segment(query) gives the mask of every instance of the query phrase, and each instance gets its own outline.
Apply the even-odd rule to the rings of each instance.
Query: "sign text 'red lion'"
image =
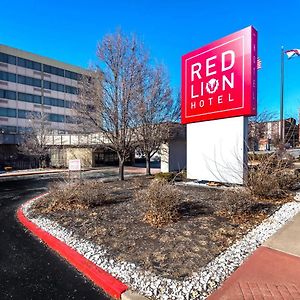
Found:
[[[257,31],[251,26],[187,54],[182,57],[182,123],[187,123],[218,119],[237,116],[250,116],[256,114],[257,79]]]

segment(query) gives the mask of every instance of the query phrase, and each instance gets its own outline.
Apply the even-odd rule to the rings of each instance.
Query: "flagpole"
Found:
[[[281,89],[280,106],[280,139],[283,145],[284,145],[284,126],[283,113],[284,105],[283,107],[284,89],[284,48],[282,45],[281,50]]]

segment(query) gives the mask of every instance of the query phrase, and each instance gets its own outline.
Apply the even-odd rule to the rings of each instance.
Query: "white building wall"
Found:
[[[244,117],[235,117],[231,118],[209,121],[187,124],[187,177],[190,179],[213,181],[239,184],[243,184],[244,180],[247,163],[247,152],[246,143],[248,135],[248,118]]]
[[[186,168],[186,141],[181,139],[179,140],[175,140],[171,141],[167,144],[163,144],[160,151],[161,153],[161,172],[165,172],[180,171]]]

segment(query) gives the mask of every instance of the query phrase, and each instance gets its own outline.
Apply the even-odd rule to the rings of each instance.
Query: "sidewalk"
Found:
[[[49,169],[33,169],[19,170],[0,173],[0,180],[3,179],[7,178],[8,179],[14,177],[18,177],[38,175],[47,175],[62,173],[67,173],[70,171],[67,169],[53,169],[47,168]],[[93,168],[89,169],[83,169],[82,172],[87,173],[92,173],[112,171],[116,173],[117,176],[118,172],[118,167],[108,167],[104,166],[104,167]],[[145,168],[141,167],[129,166],[125,166],[125,174],[145,174],[146,170]],[[160,172],[160,169],[155,168],[151,168],[151,173],[154,174]]]
[[[277,300],[281,299],[285,300],[300,299],[300,212],[288,223],[280,230],[269,239],[250,256],[223,284],[223,285],[208,298],[210,300],[224,299],[229,300],[237,300],[241,299],[250,300],[276,299]]]
[[[0,174],[0,178],[2,177],[21,176],[32,175],[43,174],[60,173],[69,171],[66,169],[26,169],[24,170],[11,171],[5,172]]]

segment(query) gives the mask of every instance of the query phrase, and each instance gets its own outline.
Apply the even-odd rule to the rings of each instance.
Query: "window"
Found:
[[[26,102],[32,102],[29,96],[29,94],[27,94],[19,92],[18,95],[18,100]]]
[[[18,57],[17,61],[17,65],[22,67],[31,69],[41,71],[42,67],[41,69],[41,63],[35,62],[31,60],[26,59]]]
[[[37,87],[41,87],[41,80],[36,78],[20,75],[18,75],[18,83],[29,85]]]
[[[11,73],[2,71],[0,71],[0,80],[15,82],[16,82],[16,74]]]
[[[79,80],[80,78],[80,74],[76,73],[71,71],[65,70],[65,77],[75,80]]]
[[[65,92],[64,91],[65,88],[63,84],[57,84],[57,90],[61,92]]]
[[[17,132],[17,127],[15,126],[10,126],[0,125],[0,132],[3,133],[9,134],[13,134]]]
[[[40,104],[42,103],[41,98],[41,96],[37,95],[30,94],[18,92],[18,100],[28,102],[36,103]]]
[[[21,75],[19,75],[18,78],[18,83],[25,84],[26,84],[26,77]]]
[[[0,98],[7,99],[16,100],[16,92],[13,91],[0,89]]]
[[[43,66],[43,70],[44,72],[60,76],[64,77],[64,70],[53,66],[47,65],[44,64]]]
[[[18,58],[18,66],[24,67],[25,68],[26,67],[26,63],[25,59],[21,58]]]
[[[19,109],[18,112],[18,118],[22,118],[25,119],[31,116],[36,116],[37,118],[41,116],[41,112],[31,111],[27,110],[23,110]]]
[[[10,64],[16,65],[16,57],[8,54],[2,53],[0,53],[0,62],[2,62]]]
[[[42,103],[41,96],[35,95],[33,95],[33,103],[36,103],[41,104]]]
[[[64,122],[65,118],[65,117],[64,115],[54,114],[49,114],[49,121],[56,122]]]
[[[68,108],[72,108],[72,102],[67,100],[65,100],[65,107]]]
[[[41,68],[41,63],[35,62],[33,62],[33,69],[36,70],[41,71],[42,67]]]
[[[30,112],[25,110],[20,110],[19,108],[18,113],[18,118],[21,118],[26,119],[27,114]]]
[[[65,88],[65,92],[67,93],[74,94],[78,94],[78,91],[76,87],[66,85]]]
[[[65,90],[65,86],[62,84],[57,83],[53,82],[47,81],[44,80],[44,88],[57,91],[64,92]]]
[[[43,83],[43,87],[46,89],[50,89],[51,85],[51,82],[47,81],[44,80]]]
[[[41,81],[41,80],[36,78],[32,78],[33,82],[33,84],[32,85],[37,87],[41,87],[42,86]]]
[[[6,108],[1,108],[0,106],[0,116],[7,117],[16,117],[16,109]]]
[[[65,105],[64,100],[58,99],[57,100],[57,105],[60,107],[64,107]]]
[[[48,97],[44,97],[44,104],[53,106],[64,107],[65,103],[65,101],[61,99],[59,99]]]

